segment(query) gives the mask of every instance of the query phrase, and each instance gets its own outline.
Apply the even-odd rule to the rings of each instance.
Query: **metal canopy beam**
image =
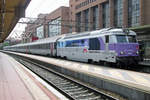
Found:
[[[28,5],[29,4],[31,0],[12,0],[14,1],[8,0],[0,0],[0,42],[3,42],[3,39],[4,41],[13,29],[17,23],[19,19],[20,18],[25,16],[25,10]]]
[[[143,25],[145,26],[134,27],[129,29],[136,31],[136,32],[145,31],[150,31],[150,25]]]

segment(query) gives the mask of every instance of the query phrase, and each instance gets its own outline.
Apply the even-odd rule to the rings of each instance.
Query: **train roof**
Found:
[[[136,33],[132,31],[127,29],[117,28],[104,28],[104,29],[93,31],[83,32],[76,34],[77,33],[71,34],[73,33],[62,35],[56,36],[43,39],[38,40],[34,42],[22,44],[12,45],[14,46],[9,46],[7,47],[12,47],[25,46],[30,45],[43,44],[52,42],[56,42],[57,40],[60,41],[70,40],[81,39],[85,39],[91,37],[103,36],[108,35],[118,34],[119,35],[126,35],[124,34],[131,35],[136,35]]]
[[[94,31],[84,32],[76,34],[69,34],[65,36],[65,37],[60,39],[59,41],[62,41],[76,39],[82,39],[92,37],[102,36],[109,35],[115,35],[113,34],[123,35],[127,34],[128,35],[136,35],[136,33],[132,31],[127,29],[115,28],[105,28],[103,29]]]
[[[43,44],[52,42],[56,42],[59,38],[63,37],[65,35],[58,35],[60,36],[56,36],[42,39],[38,40],[34,42],[28,43],[20,44],[9,46],[6,47],[14,47],[25,46],[30,45]]]
[[[55,42],[59,39],[65,35],[58,35],[60,36],[56,36],[43,39],[38,40],[35,42],[30,43],[31,45],[42,44],[53,42]]]

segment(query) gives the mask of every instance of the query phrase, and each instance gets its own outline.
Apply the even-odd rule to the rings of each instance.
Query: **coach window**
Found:
[[[81,40],[81,46],[84,46],[85,40]]]
[[[50,44],[48,43],[47,42],[46,47],[48,50],[50,47],[49,48]]]
[[[44,44],[41,44],[42,48],[43,50],[44,48]]]
[[[71,44],[71,47],[78,47],[79,45],[79,40],[73,40]]]
[[[44,44],[41,44],[41,46],[42,48],[40,49],[44,49]]]
[[[50,44],[48,42],[46,45],[46,49],[49,49],[50,48]]]
[[[47,49],[46,44],[44,44],[44,49]]]
[[[43,50],[44,48],[44,44],[41,44],[42,48]]]
[[[43,44],[41,44],[43,50],[44,48],[45,50],[45,45]]]
[[[49,48],[49,44],[47,42],[46,46],[48,50]]]
[[[109,36],[107,34],[106,39],[106,43],[109,43]]]
[[[99,38],[92,38],[90,39],[89,40],[89,50],[100,50],[100,43],[98,39]]]
[[[45,43],[44,45],[44,49],[47,49],[47,45]]]
[[[47,43],[45,43],[45,49],[47,49]]]
[[[72,45],[72,41],[66,41],[66,47],[71,47]]]
[[[40,49],[42,49],[42,45],[40,43]]]
[[[45,43],[45,49],[47,49],[47,43]]]
[[[61,47],[59,46],[59,42],[57,42],[57,48]]]

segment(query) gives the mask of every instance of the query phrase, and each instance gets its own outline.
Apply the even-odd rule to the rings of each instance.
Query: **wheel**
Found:
[[[121,62],[117,62],[117,66],[118,68],[122,68],[122,63]]]
[[[93,60],[92,59],[88,59],[88,63],[91,64],[93,63]]]

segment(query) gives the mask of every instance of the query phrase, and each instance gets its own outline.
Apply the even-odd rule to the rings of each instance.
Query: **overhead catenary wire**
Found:
[[[46,17],[40,18],[26,17],[22,18],[21,21],[20,19],[18,23],[21,24],[32,25],[30,26],[34,25],[33,26],[35,25],[36,29],[37,28],[43,25],[51,26],[49,25],[53,26],[57,26],[68,27],[69,29],[76,28],[88,28],[88,30],[91,26],[92,28],[93,23],[91,22],[86,22],[71,20],[56,20],[59,22],[55,23],[49,23],[51,22],[56,19],[46,19]],[[26,32],[22,31],[23,34],[25,34],[27,35],[20,35],[23,36],[28,37],[27,34],[25,33],[28,33],[28,35],[31,35],[32,31],[24,31]],[[32,29],[32,27],[28,27],[31,28],[31,29],[28,30],[32,30]],[[16,29],[15,34],[17,31]],[[18,31],[19,33],[21,32],[19,31]],[[89,25],[84,25],[87,24]],[[96,29],[98,28],[97,26]]]

